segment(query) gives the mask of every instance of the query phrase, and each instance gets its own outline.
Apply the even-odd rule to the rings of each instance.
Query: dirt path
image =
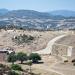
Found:
[[[32,53],[44,54],[50,54],[52,51],[52,47],[55,42],[56,41],[60,39],[61,38],[65,37],[66,35],[65,33],[64,35],[58,36],[50,41],[49,42],[47,45],[47,47],[45,49],[34,52]]]

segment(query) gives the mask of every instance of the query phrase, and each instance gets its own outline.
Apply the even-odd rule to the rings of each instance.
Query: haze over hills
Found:
[[[7,13],[8,11],[8,9],[0,9],[0,15],[3,15]]]
[[[75,11],[65,10],[57,10],[55,11],[51,11],[50,14],[55,15],[61,15],[65,17],[75,17]]]
[[[54,30],[61,29],[66,29],[64,28],[69,29],[75,29],[75,15],[74,11],[70,11],[64,10],[66,11],[63,10],[50,12],[49,14],[49,12],[45,13],[46,12],[40,12],[32,10],[10,10],[12,11],[5,9],[0,9],[0,28],[5,28],[7,25],[8,28],[12,28],[13,26],[17,28],[30,29],[37,29],[41,30],[39,29],[48,30],[52,30],[56,29]]]
[[[21,14],[21,15],[30,16],[32,13],[36,13],[36,14],[32,15],[33,17],[35,15],[39,16],[37,15],[38,13],[39,15],[41,14],[41,15],[47,15],[48,16],[50,15],[50,16],[52,15],[53,16],[75,17],[75,11],[72,11],[72,10],[54,10],[54,11],[47,12],[45,13],[45,12],[38,12],[38,11],[34,11],[34,10],[24,10],[24,9],[21,9],[21,10],[8,10],[8,9],[5,9],[3,8],[3,9],[0,9],[0,15],[2,15],[2,14],[8,14],[8,13],[11,13],[8,15],[15,14],[16,16],[18,14],[20,15]],[[39,14],[40,13],[40,14]]]

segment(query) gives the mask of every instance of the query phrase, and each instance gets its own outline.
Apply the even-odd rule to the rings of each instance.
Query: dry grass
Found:
[[[42,32],[36,31],[30,31],[16,30],[15,32],[10,30],[6,31],[2,30],[1,32],[0,30],[0,48],[3,48],[10,47],[14,48],[16,52],[21,52],[19,51],[25,52],[29,52],[37,50],[40,50],[46,47],[47,43],[52,39],[57,36],[63,34],[63,32],[58,31],[60,32],[56,31],[43,31],[45,32],[41,31]],[[32,67],[32,71],[35,73],[42,75],[60,75],[54,72],[50,71],[52,65],[54,65],[57,61],[57,59],[56,58],[52,56],[52,57],[45,55],[47,56],[42,56],[42,61],[45,63],[41,64],[34,64]],[[17,45],[13,42],[12,43],[12,39],[15,35],[16,36],[22,34],[31,35],[36,38],[35,39],[32,43],[29,44]],[[69,41],[72,40],[73,40],[74,43],[74,36],[72,39],[69,35],[68,37],[63,39],[60,41],[57,42],[63,42],[61,43],[65,44]],[[20,65],[24,68],[22,69],[26,69],[30,67],[25,65],[24,65]],[[57,70],[60,70],[60,68],[56,70],[59,72],[62,72]],[[65,41],[63,41],[64,39]],[[66,41],[67,39],[68,41]],[[63,72],[63,69],[62,70]]]
[[[1,30],[0,33],[0,48],[10,47],[14,48],[16,52],[22,51],[23,52],[32,52],[30,51],[40,50],[46,47],[47,43],[53,38],[61,34],[60,32],[50,31],[30,31],[16,30],[15,32],[12,30],[6,30],[8,31]],[[18,35],[21,35],[19,34],[24,34],[33,36],[34,38],[35,36],[35,40],[31,43],[27,44],[17,45],[13,42],[12,43],[12,38]]]
[[[62,38],[56,42],[56,43],[69,46],[74,46],[75,48],[75,35],[71,35],[71,34],[67,36],[66,36],[63,38]]]

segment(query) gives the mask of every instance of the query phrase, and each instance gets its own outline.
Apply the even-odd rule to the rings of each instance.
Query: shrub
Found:
[[[34,37],[30,36],[29,36],[28,40],[34,40]]]
[[[5,66],[2,64],[0,64],[0,68],[3,68]]]
[[[12,62],[13,65],[14,63],[17,59],[16,55],[14,54],[10,54],[7,59],[8,62]]]
[[[28,61],[27,64],[27,65],[32,66],[32,61]]]
[[[65,63],[69,61],[68,60],[64,60]]]
[[[72,62],[73,64],[75,61],[75,59],[73,59]]]
[[[18,44],[19,45],[25,43],[29,43],[33,41],[34,39],[34,37],[30,35],[26,35],[24,34],[22,35],[21,33],[20,35],[15,37],[16,38],[12,38],[12,41]]]
[[[22,71],[22,69],[20,65],[16,64],[12,64],[11,67],[11,69],[16,70]]]
[[[20,75],[14,71],[9,71],[7,75]]]
[[[32,60],[33,63],[38,63],[39,60],[41,60],[41,58],[39,54],[35,53],[31,53],[29,56],[29,59]]]

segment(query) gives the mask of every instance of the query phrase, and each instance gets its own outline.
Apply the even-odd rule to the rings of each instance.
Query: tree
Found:
[[[41,60],[41,58],[39,54],[35,53],[31,53],[29,56],[29,59],[32,60],[33,63],[38,63],[39,60]]]
[[[23,61],[27,61],[27,54],[25,53],[19,52],[17,55],[18,60],[22,62],[20,63],[23,64]]]
[[[11,53],[8,57],[7,60],[8,62],[12,62],[13,65],[15,61],[16,63],[17,58],[15,54]]]

